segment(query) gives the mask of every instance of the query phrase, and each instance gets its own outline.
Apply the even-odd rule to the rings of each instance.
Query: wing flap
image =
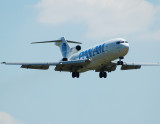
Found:
[[[109,63],[108,63],[99,67],[94,71],[98,72],[105,71],[110,72],[115,71],[117,67],[117,64],[112,62],[111,62]]]
[[[125,64],[121,66],[121,70],[127,70],[136,69],[140,69],[141,67],[141,65],[129,65]]]
[[[56,71],[65,71],[72,72],[74,70],[78,70],[82,68],[86,65],[90,63],[92,61],[89,59],[85,60],[80,60],[72,61],[60,62],[60,63],[56,65],[55,70]]]
[[[140,69],[142,65],[143,66],[160,66],[160,64],[158,63],[125,63],[121,66],[121,70],[127,70],[136,69]]]
[[[49,69],[49,65],[22,65],[21,68],[32,69],[36,69],[45,70]]]
[[[160,63],[138,63],[132,62],[134,63],[127,63],[129,62],[123,64],[131,65],[135,65],[148,66],[160,66]]]

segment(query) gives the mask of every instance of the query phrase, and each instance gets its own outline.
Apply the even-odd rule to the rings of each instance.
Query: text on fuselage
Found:
[[[100,45],[90,49],[84,51],[79,54],[79,59],[82,59],[87,58],[87,59],[91,57],[96,55],[97,54],[103,53],[104,52],[104,48],[105,44],[101,45]]]

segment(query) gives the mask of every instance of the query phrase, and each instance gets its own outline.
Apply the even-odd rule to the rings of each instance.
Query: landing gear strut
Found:
[[[104,77],[105,79],[107,77],[107,73],[105,72],[100,72],[99,75],[100,78]]]
[[[76,78],[75,77],[79,78],[80,74],[79,76],[79,72],[72,72],[72,78]]]
[[[120,61],[125,58],[123,57],[119,57],[119,62],[118,60],[117,65],[123,65],[123,61]]]

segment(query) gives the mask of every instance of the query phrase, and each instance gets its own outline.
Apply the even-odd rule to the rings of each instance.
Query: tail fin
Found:
[[[69,46],[67,42],[63,36],[61,39],[61,42],[56,42],[55,45],[59,46],[60,49],[62,54],[63,58],[68,58],[69,56],[70,47]]]
[[[43,43],[50,43],[55,42],[56,47],[57,46],[59,46],[60,49],[62,54],[63,58],[68,58],[70,55],[70,48],[68,44],[69,43],[71,43],[82,44],[82,43],[74,41],[67,40],[66,41],[64,37],[61,37],[60,40],[47,41],[39,42],[33,42],[30,44]]]

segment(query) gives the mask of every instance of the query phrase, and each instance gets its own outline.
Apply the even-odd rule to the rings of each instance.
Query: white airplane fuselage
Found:
[[[91,60],[90,64],[89,64],[83,68],[76,70],[79,72],[84,72],[90,70],[94,70],[100,66],[107,64],[112,61],[118,59],[119,57],[123,57],[128,53],[129,49],[129,44],[125,39],[119,38],[117,39],[115,39],[98,44],[92,47],[79,52],[74,54],[71,56],[70,56],[69,60],[80,60],[89,59]]]
[[[32,42],[32,44],[43,43],[53,43],[60,48],[63,57],[60,61],[56,62],[2,62],[2,64],[9,65],[21,65],[21,68],[32,69],[36,69],[45,70],[49,69],[50,66],[55,66],[55,71],[71,72],[72,74],[72,78],[79,78],[81,73],[91,70],[95,70],[95,72],[99,72],[99,78],[107,78],[107,72],[111,72],[116,70],[117,66],[121,66],[121,70],[127,70],[140,69],[142,65],[143,66],[160,66],[160,64],[158,63],[131,63],[123,62],[122,60],[129,50],[129,44],[125,39],[119,38],[107,41],[96,45],[87,49],[83,50],[81,50],[81,46],[77,45],[76,47],[72,47],[72,49],[67,43],[83,44],[80,42],[68,40],[67,39],[66,41],[64,37],[59,38],[61,39],[49,41],[36,42]],[[117,62],[113,60],[117,59],[119,59]]]

